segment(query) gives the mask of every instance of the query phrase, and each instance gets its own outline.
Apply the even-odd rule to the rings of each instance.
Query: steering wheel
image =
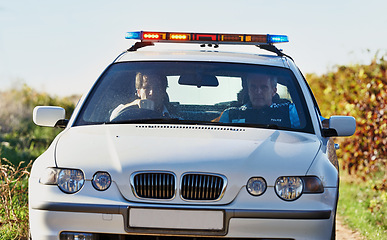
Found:
[[[120,112],[112,121],[112,122],[128,120],[145,119],[151,119],[158,118],[162,118],[162,114],[157,112],[157,111],[141,108],[140,108],[137,106],[131,106],[126,108],[125,108],[122,110]]]

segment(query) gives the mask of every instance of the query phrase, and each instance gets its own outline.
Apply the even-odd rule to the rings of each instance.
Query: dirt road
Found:
[[[336,225],[336,239],[339,240],[364,240],[366,239],[359,234],[359,233],[354,231],[350,229],[345,225],[343,224],[343,220],[338,217],[337,216]]]

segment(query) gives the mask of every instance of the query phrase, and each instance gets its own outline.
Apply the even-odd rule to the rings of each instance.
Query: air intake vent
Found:
[[[152,125],[146,124],[148,125],[137,125],[136,128],[147,129],[179,129],[198,130],[204,130],[223,131],[242,132],[243,132],[247,131],[243,128],[227,127],[206,126],[188,125]]]
[[[187,174],[183,176],[181,186],[181,195],[183,199],[188,200],[212,200],[212,201],[220,199],[226,186],[226,180],[223,176],[204,174],[197,174],[191,173],[193,174]]]
[[[133,178],[132,182],[132,186],[137,197],[141,198],[160,199],[172,199],[175,195],[175,177],[172,173],[158,172],[147,172],[145,173],[137,173]]]

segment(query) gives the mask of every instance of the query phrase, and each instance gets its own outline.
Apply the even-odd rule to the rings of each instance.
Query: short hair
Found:
[[[257,76],[266,77],[270,80],[270,85],[271,83],[272,88],[276,88],[277,86],[277,77],[273,75],[264,73],[254,73],[247,76],[247,83],[253,76]]]
[[[135,84],[136,88],[137,89],[141,89],[145,87],[148,83],[148,78],[155,79],[159,79],[161,84],[165,87],[165,90],[168,86],[168,81],[166,76],[158,75],[160,74],[150,73],[142,73],[140,72],[136,74]]]

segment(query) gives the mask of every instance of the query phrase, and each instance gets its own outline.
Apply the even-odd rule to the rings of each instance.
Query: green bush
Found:
[[[66,109],[66,118],[70,117],[75,107],[75,103],[79,98],[79,96],[73,96],[64,98],[52,97],[45,93],[40,93],[25,85],[20,89],[13,89],[0,93],[0,109],[2,109],[0,113],[0,149],[2,156],[10,161],[14,164],[17,164],[21,161],[28,162],[37,158],[48,146],[56,135],[61,131],[60,129],[40,127],[35,125],[32,121],[32,113],[35,106],[43,105],[60,106]]]

